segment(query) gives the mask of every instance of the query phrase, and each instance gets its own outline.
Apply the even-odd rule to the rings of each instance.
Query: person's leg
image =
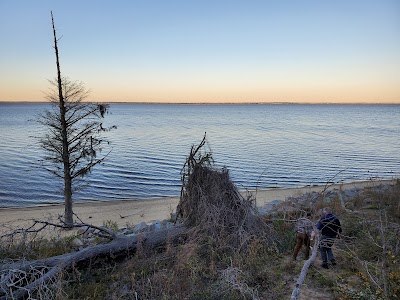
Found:
[[[322,236],[321,238],[320,245],[320,249],[322,264],[321,266],[324,268],[328,268],[327,259],[327,249],[326,245],[327,245],[326,241],[326,237]]]
[[[303,242],[303,238],[301,234],[299,233],[297,233],[296,242],[297,240],[296,245],[294,250],[293,259],[296,260],[298,254],[302,246]]]
[[[328,259],[332,262],[330,263],[334,266],[336,265],[336,261],[334,256],[333,254],[332,247],[331,247],[327,249],[327,253]]]
[[[336,262],[333,254],[332,247],[334,242],[334,238],[330,238],[327,242],[327,256],[330,261],[331,261],[332,265],[336,265]]]
[[[309,258],[310,248],[310,239],[308,235],[305,235],[304,240],[304,244],[306,248],[305,251],[305,259],[308,259]]]
[[[325,268],[327,268],[328,264],[327,266],[327,257],[326,248],[321,246],[320,249],[322,264],[321,266]]]

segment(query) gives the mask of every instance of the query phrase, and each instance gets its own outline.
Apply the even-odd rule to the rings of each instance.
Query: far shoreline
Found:
[[[131,104],[150,105],[154,104],[161,105],[350,105],[400,105],[400,103],[392,102],[294,102],[282,102],[278,101],[264,102],[260,101],[248,102],[180,102],[168,101],[164,102],[160,101],[106,101],[101,100],[99,101],[84,101],[90,103],[96,103],[119,104]],[[0,105],[3,104],[51,104],[50,102],[46,101],[3,101],[0,100]]]

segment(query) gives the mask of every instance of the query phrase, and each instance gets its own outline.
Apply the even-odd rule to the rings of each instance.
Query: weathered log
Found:
[[[20,299],[25,297],[50,280],[55,278],[59,274],[72,268],[84,265],[96,258],[112,257],[114,259],[120,257],[125,257],[136,252],[139,243],[143,243],[143,248],[154,249],[165,244],[169,240],[174,240],[185,233],[185,226],[173,226],[175,227],[153,232],[144,233],[140,235],[131,236],[117,235],[111,242],[88,247],[80,251],[32,261],[22,261],[4,264],[0,266],[1,281],[0,284],[0,300],[11,299]],[[45,270],[44,274],[28,284],[24,286],[17,286],[12,280],[12,275],[16,270],[26,272],[37,268],[41,268]]]
[[[312,253],[311,257],[305,262],[303,266],[294,288],[292,292],[290,300],[297,300],[298,297],[300,293],[300,288],[307,274],[308,270],[311,265],[315,260],[316,259],[318,250],[320,237],[317,233],[315,236],[315,241],[313,246]],[[314,226],[314,232],[318,232],[316,228]]]

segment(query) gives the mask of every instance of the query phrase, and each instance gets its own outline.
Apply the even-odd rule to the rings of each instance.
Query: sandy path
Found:
[[[74,210],[81,220],[84,222],[99,226],[103,225],[103,222],[110,220],[117,223],[119,227],[126,227],[126,224],[137,224],[141,222],[150,222],[154,220],[161,220],[170,218],[171,212],[174,212],[179,201],[179,197],[171,197],[173,198],[143,199],[101,202],[78,203],[74,205]],[[53,206],[6,208],[0,208],[0,224],[11,224],[14,226],[25,226],[31,223],[31,219],[42,220],[56,219],[58,215],[62,215],[64,209],[63,205],[51,205]],[[313,187],[290,188],[283,188],[261,189],[256,192],[257,205],[261,206],[275,199],[284,200],[288,197],[295,196],[299,196],[307,192],[316,191],[322,191],[326,186],[311,186]],[[389,180],[387,181],[369,181],[332,185],[328,189],[346,189],[355,187],[359,188],[376,185],[382,182],[393,182]]]

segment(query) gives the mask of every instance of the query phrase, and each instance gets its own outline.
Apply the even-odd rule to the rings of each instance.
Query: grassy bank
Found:
[[[227,248],[225,244],[213,237],[194,239],[187,236],[177,241],[170,241],[161,247],[154,249],[139,246],[133,255],[120,259],[96,259],[83,268],[73,268],[63,273],[55,279],[45,284],[31,297],[43,299],[288,299],[298,275],[302,267],[303,261],[291,261],[295,241],[293,222],[300,213],[295,210],[292,214],[263,216],[261,220],[269,234],[250,237],[246,247],[241,250]],[[352,200],[352,210],[345,209],[341,206],[340,199],[335,199],[331,204],[343,224],[343,236],[335,242],[334,251],[339,265],[327,270],[320,268],[320,260],[316,261],[308,273],[304,284],[301,289],[300,299],[396,299],[400,297],[400,244],[398,238],[400,234],[400,183],[398,182],[389,189],[382,191],[367,188],[359,195]],[[0,257],[3,263],[22,258],[29,260],[52,256],[77,250],[73,244],[74,232],[60,238],[58,230],[48,230],[34,235],[27,233],[3,236],[0,249]],[[118,226],[110,221],[103,224],[116,232]],[[108,241],[99,238],[95,243],[104,243]],[[321,200],[316,209],[325,205]]]

